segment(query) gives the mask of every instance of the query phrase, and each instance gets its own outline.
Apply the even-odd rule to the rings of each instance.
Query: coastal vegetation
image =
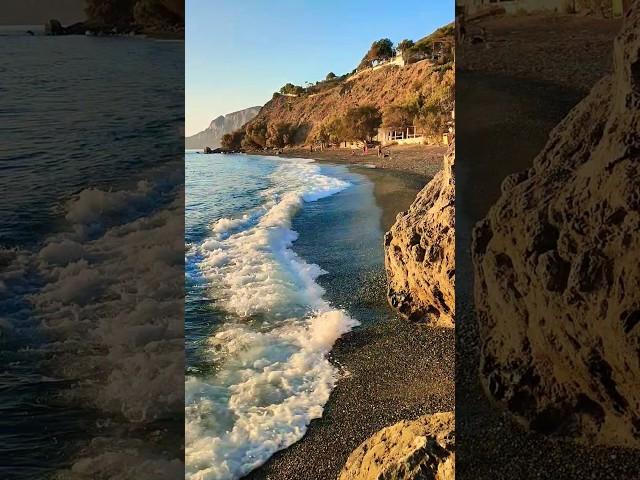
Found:
[[[373,42],[369,50],[365,55],[359,64],[358,69],[361,69],[372,66],[374,62],[380,62],[385,61],[394,56],[395,52],[393,48],[393,43],[389,38],[384,38],[377,41]]]
[[[222,137],[222,147],[231,150],[258,150],[287,147],[312,143],[337,145],[343,142],[372,141],[380,127],[399,128],[414,127],[435,143],[448,130],[454,99],[453,25],[447,25],[416,41],[404,39],[395,46],[389,38],[375,40],[363,57],[358,68],[340,76],[331,71],[322,79],[304,86],[286,83],[260,111],[257,116],[242,127],[239,131]],[[393,58],[398,51],[408,60],[404,66],[393,64],[380,68],[368,68]]]
[[[323,143],[331,142],[336,143],[347,141],[361,141],[366,142],[371,140],[376,133],[382,122],[382,113],[377,107],[370,105],[362,106],[349,109],[343,116],[337,116],[321,126],[315,137],[316,141]]]
[[[235,151],[242,149],[242,142],[245,136],[244,130],[236,130],[236,131],[229,133],[223,135],[221,139],[221,145],[223,149]]]
[[[305,90],[303,87],[295,85],[291,83],[286,83],[279,91],[280,93],[286,95],[288,94],[293,95],[299,95],[305,92]]]

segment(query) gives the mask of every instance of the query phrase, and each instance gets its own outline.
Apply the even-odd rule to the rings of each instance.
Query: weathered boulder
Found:
[[[339,476],[339,480],[455,480],[455,419],[453,411],[423,416],[413,421],[403,421],[383,429],[368,439],[352,452]]]
[[[455,306],[454,302],[455,264],[455,209],[454,205],[455,193],[454,165],[455,161],[455,144],[453,142],[445,156],[443,169],[427,184],[407,211],[399,214],[395,223],[385,235],[385,265],[388,282],[388,299],[391,305],[409,319],[427,322],[434,325],[452,327],[454,323]]]
[[[588,96],[553,130],[547,144],[529,170],[506,178],[502,186],[502,196],[475,229],[472,250],[475,274],[474,294],[481,339],[480,377],[488,395],[512,412],[523,424],[538,431],[601,444],[640,447],[640,239],[640,29],[640,3],[635,2],[614,45],[614,74],[599,81]]]

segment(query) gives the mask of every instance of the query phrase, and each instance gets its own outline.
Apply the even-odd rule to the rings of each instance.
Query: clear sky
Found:
[[[396,43],[406,38],[415,40],[454,20],[454,0],[251,0],[186,0],[186,39],[185,43],[186,65],[186,134],[191,135],[204,129],[215,117],[252,106],[263,105],[286,82],[303,85],[305,81],[314,82],[323,79],[330,70],[339,75],[349,72],[355,68],[374,40],[386,37]]]

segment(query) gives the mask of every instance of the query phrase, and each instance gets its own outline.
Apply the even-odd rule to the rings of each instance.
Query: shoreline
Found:
[[[303,478],[334,480],[342,469],[348,457],[361,443],[381,429],[403,420],[413,420],[422,415],[455,409],[455,331],[451,329],[430,327],[402,319],[387,303],[386,295],[387,283],[383,264],[369,273],[354,293],[356,303],[375,307],[377,314],[371,318],[358,318],[363,324],[336,340],[328,358],[339,371],[339,379],[324,407],[322,417],[312,421],[303,437],[288,448],[277,452],[264,464],[242,478],[248,480],[268,479],[279,480],[296,480]],[[381,210],[381,232],[386,231],[399,212],[407,209],[417,193],[429,179],[410,170],[400,171],[392,169],[368,169],[357,163],[349,166],[349,170],[366,177],[373,185],[373,193],[376,204]],[[342,290],[349,287],[332,278],[332,272],[325,277],[320,277],[319,282],[330,294],[332,289]],[[323,158],[318,162],[335,164],[346,163]],[[379,238],[379,249],[383,248],[383,239]],[[289,156],[300,156],[288,151]]]
[[[321,163],[343,164],[373,169],[392,170],[419,175],[426,178],[432,178],[442,167],[442,160],[447,149],[447,146],[419,145],[395,145],[383,148],[384,152],[389,153],[389,157],[377,157],[376,150],[372,147],[366,155],[359,149],[355,150],[342,148],[336,149],[335,148],[311,151],[304,148],[285,148],[279,156],[286,157],[311,158]]]

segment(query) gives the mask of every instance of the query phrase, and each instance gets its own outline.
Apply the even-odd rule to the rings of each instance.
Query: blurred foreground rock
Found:
[[[640,105],[640,3],[636,2],[627,16],[614,48],[614,74],[599,81],[588,96],[552,131],[548,142],[529,170],[506,178],[502,186],[502,196],[475,230],[472,250],[475,273],[475,300],[482,344],[480,375],[487,394],[511,412],[526,426],[544,433],[572,437],[592,443],[640,447],[640,262]]]

